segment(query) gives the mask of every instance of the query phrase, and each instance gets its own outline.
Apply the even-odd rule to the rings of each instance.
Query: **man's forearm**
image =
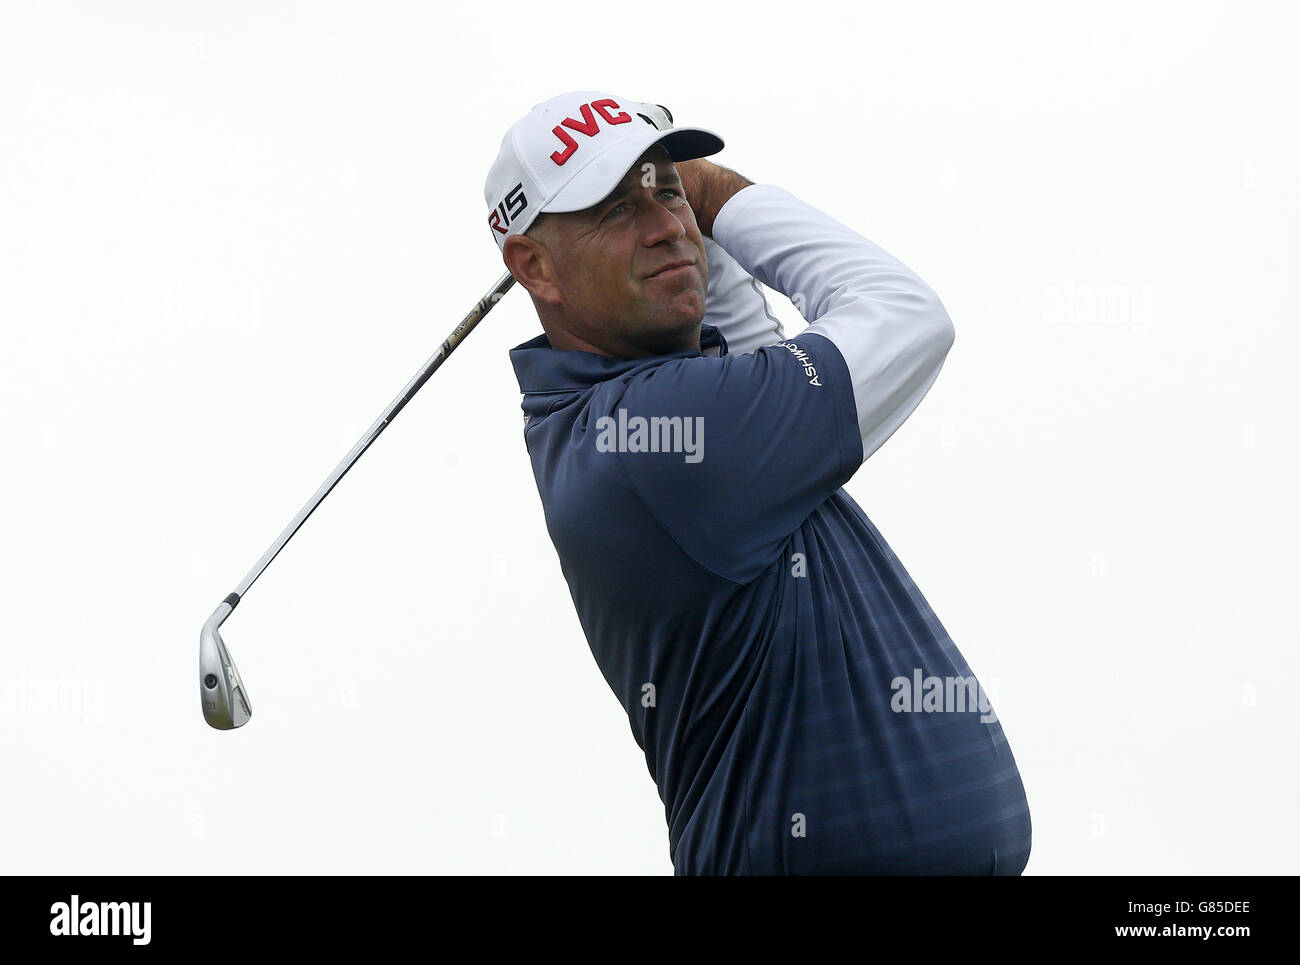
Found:
[[[703,159],[678,162],[676,166],[683,183],[683,191],[694,212],[696,220],[702,234],[711,238],[714,221],[718,213],[730,198],[745,187],[755,183],[734,171]]]
[[[848,370],[859,421],[863,461],[876,451],[917,407],[935,381],[955,338],[954,326],[937,294],[915,273],[893,255],[844,224],[775,185],[759,184],[727,207],[715,240],[746,272],[766,286],[791,298],[809,324],[799,338],[819,336],[830,342]]]

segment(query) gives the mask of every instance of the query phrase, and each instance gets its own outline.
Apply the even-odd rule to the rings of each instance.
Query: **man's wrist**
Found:
[[[698,227],[703,235],[712,237],[713,224],[718,214],[727,201],[742,189],[755,183],[733,170],[710,162],[699,171],[692,190],[688,192],[688,199],[695,214]]]

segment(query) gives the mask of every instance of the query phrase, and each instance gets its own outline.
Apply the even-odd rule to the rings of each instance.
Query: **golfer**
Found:
[[[676,874],[1020,874],[1031,851],[1030,813],[1016,763],[991,705],[930,606],[876,528],[842,487],[913,411],[934,383],[955,335],[940,299],[919,277],[880,247],[788,192],[702,159],[724,148],[716,133],[674,125],[667,110],[600,91],[575,91],[540,103],[508,130],[486,180],[487,223],[511,274],[531,296],[544,333],[510,351],[526,414],[525,438],[548,527],[590,649],[625,712],[665,806],[671,859]],[[789,297],[810,324],[785,339],[754,279]]]

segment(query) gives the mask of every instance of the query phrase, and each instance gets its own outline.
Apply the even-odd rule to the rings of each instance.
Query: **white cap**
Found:
[[[674,162],[712,155],[722,150],[725,142],[712,131],[695,127],[672,128],[672,115],[662,106],[633,101],[605,92],[588,90],[565,93],[537,105],[506,132],[485,184],[489,228],[500,250],[510,235],[524,233],[542,212],[569,212],[583,210],[601,201],[617,186],[638,158],[653,144],[662,142]]]

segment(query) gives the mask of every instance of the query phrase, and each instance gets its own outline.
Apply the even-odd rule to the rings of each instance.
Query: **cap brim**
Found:
[[[662,142],[674,162],[710,156],[724,149],[724,141],[714,132],[699,127],[680,127],[663,133],[650,128],[642,139],[627,138],[588,163],[576,177],[561,189],[540,211],[551,213],[580,211],[599,203],[613,191],[639,157],[652,145]]]

